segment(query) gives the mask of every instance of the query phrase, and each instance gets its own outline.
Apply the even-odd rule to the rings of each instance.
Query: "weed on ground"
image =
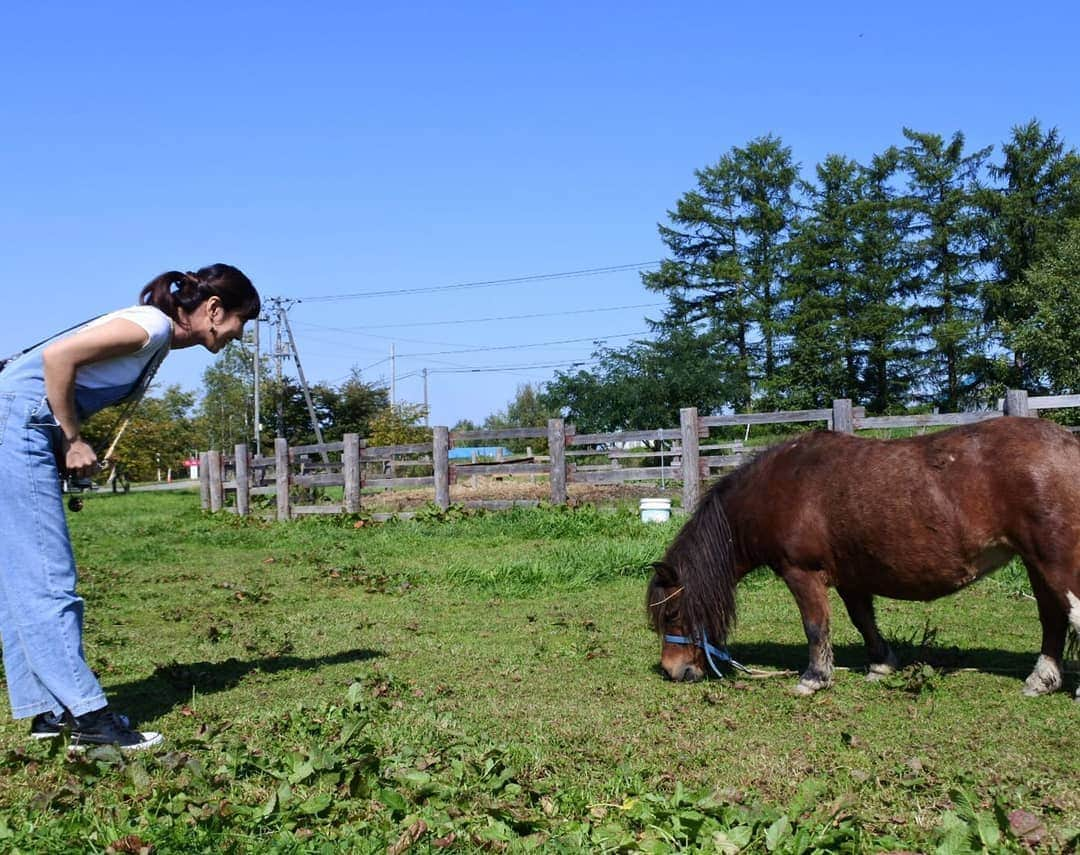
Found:
[[[641,524],[632,508],[522,509],[497,514],[429,513],[422,520],[373,524],[362,517],[321,517],[280,524],[202,513],[191,495],[94,496],[71,522],[86,608],[86,650],[115,707],[167,738],[155,753],[124,757],[108,747],[71,755],[62,740],[29,742],[24,721],[0,723],[0,847],[9,852],[384,852],[428,851],[659,852],[1065,852],[1080,844],[1079,705],[1065,692],[1037,699],[1022,698],[1021,685],[1037,654],[1041,631],[1022,567],[1013,566],[958,595],[927,604],[878,601],[880,623],[902,657],[904,669],[883,683],[865,683],[862,643],[834,598],[835,687],[805,700],[791,694],[791,677],[671,684],[657,670],[658,646],[643,615],[646,577],[681,523]],[[756,570],[739,589],[739,623],[730,644],[739,660],[762,670],[800,670],[807,650],[794,601],[770,573]]]

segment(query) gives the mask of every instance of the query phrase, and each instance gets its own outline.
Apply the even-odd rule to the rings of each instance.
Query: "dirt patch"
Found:
[[[508,476],[498,479],[488,476],[460,477],[458,482],[450,486],[450,502],[464,504],[475,501],[502,500],[550,501],[550,486],[546,480],[532,480],[527,476]],[[644,484],[599,484],[571,483],[566,486],[569,504],[608,504],[623,500],[632,500],[648,496],[676,496],[679,492],[679,484],[661,491],[657,485]],[[410,490],[390,490],[377,494],[364,494],[362,504],[365,509],[375,511],[403,511],[421,507],[433,501],[434,493],[432,487]]]

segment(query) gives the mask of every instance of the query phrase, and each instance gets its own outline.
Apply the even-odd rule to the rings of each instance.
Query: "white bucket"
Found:
[[[640,517],[642,522],[665,522],[669,520],[671,511],[671,499],[665,498],[642,498],[639,502]]]

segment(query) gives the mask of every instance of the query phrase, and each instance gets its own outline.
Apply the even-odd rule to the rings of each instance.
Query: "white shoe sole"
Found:
[[[122,753],[126,753],[144,750],[160,745],[163,741],[163,735],[157,732],[141,731],[143,742],[131,745],[118,746]],[[80,743],[73,740],[68,746],[69,751],[83,752],[89,749],[106,745],[115,745],[115,743]],[[35,735],[35,738],[50,738],[46,735]]]

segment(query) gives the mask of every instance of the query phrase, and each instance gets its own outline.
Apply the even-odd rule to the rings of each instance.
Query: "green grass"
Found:
[[[835,688],[804,700],[790,694],[792,678],[670,684],[656,672],[657,642],[644,625],[645,577],[680,524],[642,525],[631,509],[524,510],[375,525],[334,517],[279,524],[203,514],[192,495],[92,496],[71,522],[87,606],[86,649],[115,706],[168,738],[155,756],[122,759],[106,749],[75,760],[57,746],[29,745],[23,721],[0,724],[5,750],[0,786],[0,848],[26,852],[137,851],[139,841],[161,852],[379,852],[417,840],[410,851],[884,851],[1021,852],[1022,810],[1040,824],[1044,851],[1067,851],[1080,829],[1077,705],[1067,694],[1025,700],[1019,689],[1036,656],[1040,628],[1021,567],[1012,567],[956,596],[928,604],[879,602],[880,623],[912,666],[884,685],[864,683],[861,642],[835,599],[834,642],[840,670]],[[784,586],[760,570],[743,582],[732,652],[748,665],[801,670],[807,652],[796,609]]]

